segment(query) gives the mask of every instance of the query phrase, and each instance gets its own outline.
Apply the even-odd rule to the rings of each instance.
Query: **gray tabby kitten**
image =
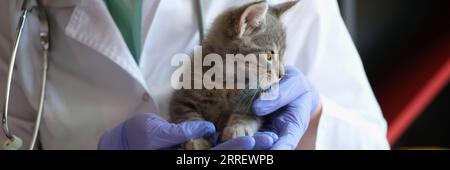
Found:
[[[193,120],[205,120],[213,122],[221,135],[221,141],[225,141],[231,139],[242,136],[250,136],[257,132],[261,126],[263,122],[262,118],[257,116],[252,112],[251,107],[253,101],[261,92],[280,80],[284,73],[284,69],[281,63],[285,48],[285,34],[280,19],[281,15],[297,3],[299,1],[291,1],[273,6],[269,6],[266,1],[259,1],[229,10],[219,16],[215,21],[209,33],[202,43],[202,58],[211,53],[219,54],[224,61],[222,66],[225,71],[235,69],[242,69],[247,73],[249,68],[232,68],[225,64],[226,54],[256,54],[254,55],[265,54],[258,58],[258,62],[270,65],[280,64],[281,67],[272,71],[268,68],[263,68],[257,63],[249,63],[244,66],[249,67],[257,67],[260,69],[266,69],[262,73],[267,79],[249,83],[250,79],[246,79],[244,89],[184,89],[176,90],[173,95],[170,106],[171,120],[176,123]],[[192,139],[181,147],[191,150],[201,150],[210,148],[212,145],[212,139],[202,139]],[[248,88],[250,83],[257,83],[257,89],[252,89]],[[203,73],[211,67],[203,66],[202,71]],[[195,80],[195,75],[190,76]]]

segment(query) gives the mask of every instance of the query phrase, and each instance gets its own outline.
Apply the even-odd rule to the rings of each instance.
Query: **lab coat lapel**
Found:
[[[155,17],[158,7],[160,3],[160,0],[155,0],[147,1],[149,0],[144,0],[143,2],[142,19],[141,24],[142,22],[142,40],[143,41],[140,43],[144,45],[141,47],[145,47],[146,39],[148,33],[151,28],[151,26]]]
[[[115,24],[105,4],[99,0],[82,0],[77,4],[65,29],[66,35],[74,39],[100,53],[112,61],[126,71],[148,91],[148,88],[140,70],[121,35],[120,31]]]

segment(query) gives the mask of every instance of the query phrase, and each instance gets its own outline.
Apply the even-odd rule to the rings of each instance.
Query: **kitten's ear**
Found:
[[[283,14],[297,4],[300,0],[294,0],[292,1],[291,1],[275,5],[270,8],[274,11],[274,12],[276,16],[280,18]]]
[[[255,32],[261,29],[265,25],[266,19],[266,15],[269,8],[267,2],[263,1],[253,4],[248,6],[241,15],[239,23],[238,32],[238,37],[240,38],[244,36],[250,35]]]

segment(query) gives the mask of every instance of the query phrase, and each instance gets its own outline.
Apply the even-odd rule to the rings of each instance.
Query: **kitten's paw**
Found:
[[[258,131],[258,127],[252,124],[236,124],[234,125],[233,125],[225,127],[225,128],[222,135],[222,141],[225,141],[239,137],[246,136],[252,136]]]
[[[187,150],[206,150],[211,148],[211,142],[205,139],[192,139],[183,145],[182,148],[186,149]]]

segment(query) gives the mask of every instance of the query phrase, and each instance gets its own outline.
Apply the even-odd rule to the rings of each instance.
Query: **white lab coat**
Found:
[[[192,1],[185,0],[167,1],[145,0],[143,8],[142,37],[143,48],[140,64],[137,65],[128,49],[106,7],[101,0],[44,0],[43,3],[48,12],[51,31],[51,47],[46,98],[42,125],[40,131],[39,143],[43,149],[96,149],[98,140],[107,129],[112,128],[134,114],[146,112],[152,112],[166,116],[170,91],[170,75],[175,68],[170,65],[171,57],[178,53],[190,53],[198,41],[197,20]],[[283,18],[287,31],[287,48],[285,56],[285,64],[298,66],[307,76],[321,94],[323,102],[323,109],[317,131],[315,149],[389,149],[386,137],[386,123],[368,82],[359,56],[342,20],[336,0],[303,0]],[[39,26],[37,18],[32,16],[25,28],[23,39],[18,54],[10,115],[10,124],[12,131],[22,138],[27,147],[33,129],[40,91],[41,63],[42,59],[38,36]],[[3,91],[19,12],[16,1],[2,1],[0,7],[0,84]],[[206,0],[204,4],[205,22],[208,27],[216,16],[228,7],[245,3],[245,1],[218,1]],[[5,139],[3,133],[0,137],[2,143]],[[1,102],[5,92],[1,91]]]

